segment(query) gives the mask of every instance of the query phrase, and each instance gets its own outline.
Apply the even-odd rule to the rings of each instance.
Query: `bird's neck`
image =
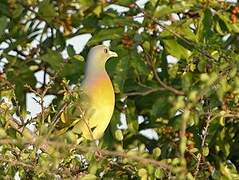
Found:
[[[97,63],[90,61],[89,61],[86,66],[85,74],[88,76],[90,75],[91,77],[91,75],[95,76],[106,73],[107,74],[106,70],[105,69],[105,63],[101,62],[103,63]]]
[[[100,66],[99,64],[96,66],[88,64],[86,68],[86,69],[85,73],[86,77],[95,77],[99,76],[106,75],[108,76],[107,71],[106,73],[105,67],[104,65]]]

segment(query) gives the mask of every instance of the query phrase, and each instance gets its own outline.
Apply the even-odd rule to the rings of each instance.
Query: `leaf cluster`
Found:
[[[239,161],[239,116],[238,112],[239,88],[238,70],[239,66],[238,44],[239,22],[233,9],[238,6],[233,3],[214,0],[151,0],[140,6],[141,1],[125,0],[102,1],[92,0],[41,0],[1,0],[0,5],[0,175],[4,179],[16,177],[32,179],[95,179],[99,178],[134,179],[238,179]],[[81,82],[84,72],[85,58],[90,47],[104,42],[110,42],[110,48],[119,54],[118,60],[109,61],[106,68],[113,82],[116,98],[116,105],[112,120],[103,137],[97,144],[83,140],[77,135],[69,131],[59,137],[51,133],[59,119],[64,103],[79,101],[77,91],[69,88]],[[36,95],[35,101],[41,107],[41,113],[31,118],[26,109],[26,97],[30,92]],[[92,36],[80,52],[68,41],[88,33]],[[56,97],[49,106],[44,105],[45,98],[48,94]],[[41,81],[37,76],[38,72],[44,75]]]

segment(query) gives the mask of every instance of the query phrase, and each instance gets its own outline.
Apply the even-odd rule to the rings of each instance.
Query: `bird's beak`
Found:
[[[110,58],[111,57],[118,57],[118,54],[112,51],[109,51]]]

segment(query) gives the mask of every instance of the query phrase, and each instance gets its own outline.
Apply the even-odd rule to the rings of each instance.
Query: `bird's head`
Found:
[[[104,45],[98,45],[90,49],[88,56],[86,70],[86,72],[97,72],[103,70],[105,70],[105,64],[109,58],[114,57],[118,57],[117,53],[114,52],[109,50],[109,47],[108,47]]]
[[[95,61],[100,61],[104,63],[110,58],[113,57],[118,57],[117,53],[114,52],[109,50],[109,47],[108,47],[104,45],[98,45],[92,48],[91,49],[89,53],[89,57],[87,58],[93,58]],[[99,63],[101,62],[97,62]]]

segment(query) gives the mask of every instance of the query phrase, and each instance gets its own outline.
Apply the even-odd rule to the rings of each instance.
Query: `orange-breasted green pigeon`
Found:
[[[119,56],[114,52],[110,51],[108,47],[104,45],[99,45],[92,48],[89,52],[86,65],[85,74],[84,80],[80,86],[82,96],[79,100],[78,106],[81,106],[75,109],[75,111],[81,111],[76,114],[81,114],[77,121],[73,120],[69,120],[72,122],[74,121],[77,122],[73,127],[72,131],[76,133],[82,133],[82,136],[90,140],[94,140],[98,139],[102,137],[109,123],[113,113],[115,104],[115,99],[114,90],[110,79],[107,73],[105,68],[105,64],[109,58]],[[71,113],[67,112],[64,116],[71,116]],[[66,118],[61,117],[62,121],[66,121]]]

